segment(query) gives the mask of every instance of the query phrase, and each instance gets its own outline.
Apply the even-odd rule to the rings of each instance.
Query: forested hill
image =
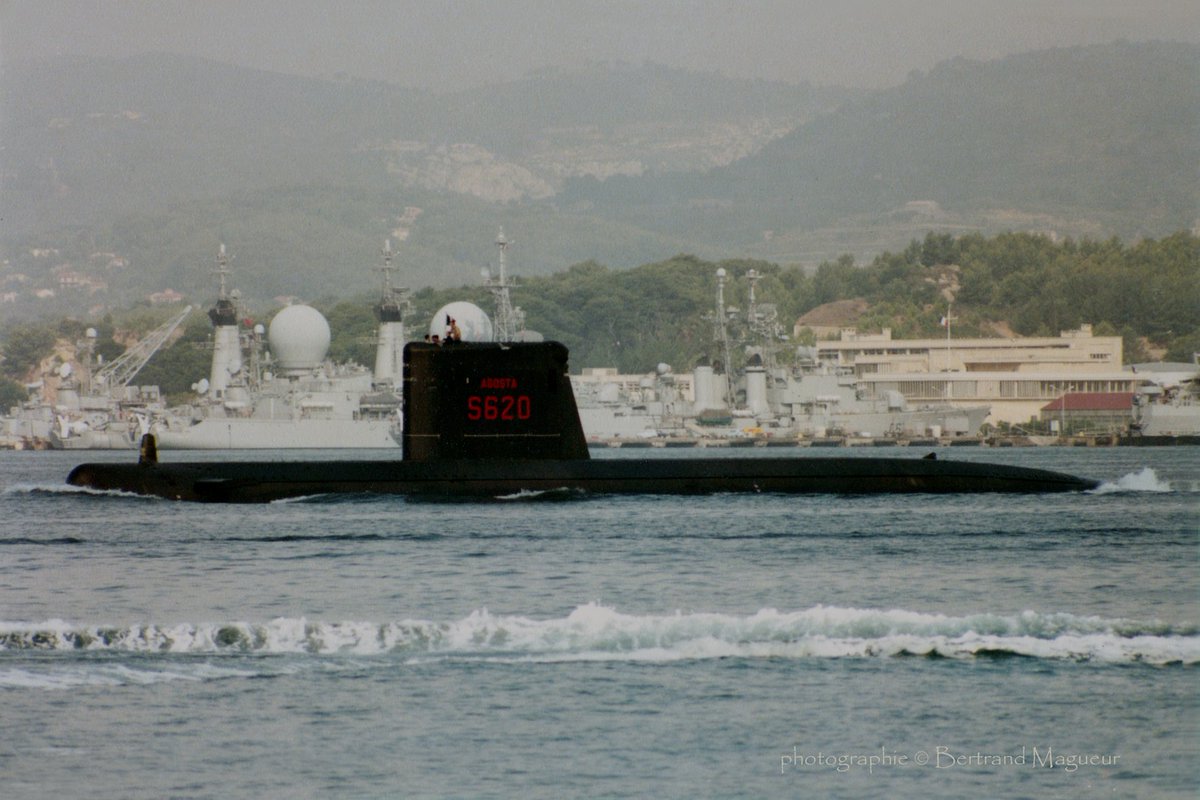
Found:
[[[744,159],[701,176],[651,176],[613,180],[604,185],[582,179],[569,188],[575,198],[596,203],[618,220],[647,219],[661,231],[742,242],[748,252],[786,261],[810,251],[827,252],[840,239],[848,251],[870,250],[873,241],[892,246],[916,224],[952,231],[1052,230],[1072,236],[1162,236],[1194,227],[1200,219],[1200,46],[1185,43],[1121,43],[1042,51],[986,62],[957,59],[810,121]]]
[[[1164,350],[1168,360],[1190,361],[1200,345],[1200,237],[1183,233],[1126,246],[1117,239],[1056,242],[1045,236],[1022,234],[952,236],[932,233],[900,251],[884,253],[863,267],[847,258],[824,263],[811,275],[798,268],[751,260],[708,261],[685,255],[630,270],[614,271],[594,263],[581,264],[556,275],[525,280],[513,300],[526,310],[530,327],[571,347],[573,368],[614,365],[629,373],[649,372],[661,360],[687,370],[701,357],[715,357],[712,324],[706,318],[715,300],[715,270],[724,268],[730,279],[725,295],[728,305],[746,309],[749,269],[761,274],[756,300],[775,305],[784,334],[791,335],[794,322],[809,310],[836,300],[863,299],[866,311],[849,323],[868,333],[890,328],[897,339],[943,335],[938,322],[952,301],[957,336],[1052,335],[1090,323],[1099,334],[1124,336],[1127,361],[1153,360],[1144,345]],[[467,287],[418,293],[417,325],[424,325],[444,302],[467,297],[490,311],[490,300],[482,289]],[[371,324],[363,313],[343,304],[344,323]]]
[[[713,306],[716,270],[723,267],[730,277],[725,300],[735,307],[746,308],[749,269],[762,275],[756,299],[776,306],[783,333],[790,334],[799,315],[835,300],[858,299],[864,311],[848,323],[867,333],[890,327],[897,338],[941,335],[938,320],[952,300],[957,336],[1050,335],[1091,323],[1097,335],[1122,335],[1127,363],[1149,360],[1148,344],[1171,360],[1190,361],[1200,345],[1200,237],[1184,233],[1127,246],[1117,240],[1053,242],[1048,237],[1023,234],[954,237],[931,234],[900,251],[886,253],[861,268],[848,258],[822,264],[815,274],[762,261],[736,260],[713,262],[685,255],[619,272],[588,262],[557,274],[522,281],[513,298],[527,313],[529,327],[570,346],[572,369],[611,365],[629,373],[647,373],[662,361],[688,371],[699,359],[716,357],[712,324],[706,316]],[[0,325],[0,409],[23,400],[22,383],[36,379],[39,364],[56,352],[66,352],[84,335],[85,322],[66,320]],[[201,309],[194,311],[182,338],[156,355],[137,379],[180,396],[209,369],[211,325]],[[332,359],[372,364],[375,329],[371,296],[348,300],[329,298],[317,304],[329,319],[333,334]],[[141,308],[106,317],[98,323],[98,351],[111,360],[124,345],[160,322],[173,310]],[[491,311],[491,300],[479,285],[417,292],[407,323],[410,338],[419,338],[436,310],[452,300],[470,300]],[[252,318],[267,319],[272,310],[247,308]],[[810,341],[811,331],[801,331],[801,341]]]
[[[1115,221],[1124,236],[1157,235],[1193,226],[1200,211],[1200,186],[1195,169],[1200,162],[1200,47],[1188,44],[1122,44],[1042,51],[985,63],[958,59],[943,63],[930,72],[814,121],[712,177],[735,199],[765,196],[798,200],[812,219],[828,219],[850,213],[884,213],[912,200],[930,200],[959,211],[1011,208],[1064,216],[1073,211]]]
[[[570,346],[572,368],[615,366],[628,373],[646,373],[662,361],[688,371],[699,359],[716,357],[712,325],[706,316],[713,306],[716,269],[723,268],[731,278],[725,294],[728,304],[745,309],[750,268],[762,275],[756,299],[776,306],[783,333],[790,334],[799,315],[835,300],[856,299],[863,312],[845,322],[869,333],[890,327],[897,338],[941,335],[938,322],[952,300],[956,336],[1051,335],[1091,323],[1097,335],[1122,335],[1127,363],[1149,360],[1148,344],[1169,360],[1190,361],[1200,344],[1200,237],[1182,234],[1127,246],[1116,240],[1052,242],[1048,237],[1025,234],[953,237],[932,234],[900,251],[884,254],[862,268],[847,258],[825,263],[814,274],[761,261],[737,260],[713,262],[686,255],[619,272],[594,263],[583,263],[555,275],[523,280],[512,299],[527,312],[529,327]],[[38,364],[57,350],[67,351],[87,327],[76,319],[0,326],[0,402],[16,403],[23,396],[18,382],[35,380]],[[138,380],[184,394],[193,382],[207,374],[212,326],[202,310],[194,311],[183,338],[154,357]],[[375,327],[371,296],[349,300],[329,298],[319,304],[333,330],[331,358],[372,364]],[[171,310],[142,308],[100,320],[98,350],[110,359],[124,349],[113,338],[126,342],[161,322]],[[419,338],[436,310],[448,301],[468,299],[490,311],[492,301],[478,285],[455,289],[419,291],[407,321],[410,338]],[[249,316],[265,321],[273,310],[247,308]],[[801,330],[801,342],[812,334]]]
[[[59,58],[7,68],[0,78],[0,131],[7,188],[1,200],[6,233],[44,231],[62,225],[111,222],[122,214],[157,212],[167,202],[177,206],[252,191],[299,187],[372,190],[428,189],[489,199],[486,182],[512,183],[505,200],[553,195],[556,177],[587,166],[564,163],[574,147],[578,160],[619,163],[647,161],[646,133],[656,126],[672,131],[674,148],[686,151],[691,143],[686,130],[707,132],[706,126],[760,121],[780,133],[860,92],[723,78],[650,65],[636,67],[613,65],[572,72],[545,71],[514,82],[439,95],[376,81],[290,76],[176,55],[156,54],[124,58]],[[452,176],[455,161],[471,165],[484,185],[476,188],[462,172]],[[683,159],[666,167],[684,169],[712,166],[700,156],[694,165]],[[429,148],[457,148],[428,163]],[[586,146],[603,139],[608,153]],[[511,168],[528,171],[524,185]],[[605,176],[605,163],[598,163],[595,172]],[[641,146],[629,135],[640,131]]]
[[[690,248],[681,240],[556,207],[554,197],[569,176],[706,170],[752,153],[771,139],[863,92],[726,78],[653,66],[600,65],[575,72],[548,71],[484,89],[438,94],[338,76],[320,79],[281,75],[191,58],[159,54],[122,59],[60,58],[8,68],[0,75],[0,220],[0,288],[19,293],[11,314],[28,317],[123,305],[167,287],[204,297],[210,289],[209,265],[221,241],[237,256],[237,279],[244,294],[260,298],[361,290],[373,284],[376,255],[385,238],[404,241],[401,256],[408,283],[450,285],[471,277],[494,255],[493,237],[501,224],[520,242],[523,270],[545,274],[589,258],[628,267]],[[61,271],[83,273],[91,289],[52,299],[30,300],[35,292],[57,288]],[[127,265],[117,272],[97,270],[95,255],[108,253]]]
[[[299,78],[167,55],[119,59],[53,59],[0,73],[0,289],[8,318],[101,315],[170,288],[201,304],[212,295],[211,261],[223,241],[234,256],[235,283],[247,298],[346,296],[371,288],[383,239],[395,241],[405,284],[444,287],[470,281],[495,257],[494,236],[500,225],[515,242],[512,266],[523,276],[547,275],[588,260],[619,270],[688,252],[709,260],[750,258],[810,268],[848,253],[860,264],[927,234],[1030,232],[1077,240],[1160,238],[1195,228],[1200,210],[1200,45],[1116,43],[1025,54],[991,62],[951,61],[881,93],[737,80],[652,66],[603,65],[575,72],[545,72],[485,89],[441,95],[344,77]]]

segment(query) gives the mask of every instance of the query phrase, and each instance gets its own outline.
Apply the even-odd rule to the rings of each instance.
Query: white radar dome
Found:
[[[268,343],[277,363],[285,371],[314,369],[323,363],[331,340],[330,328],[327,321],[319,311],[307,305],[291,305],[280,311],[271,321],[268,330]]]
[[[444,306],[436,312],[430,323],[429,334],[444,339],[448,329],[448,317],[455,320],[460,330],[462,341],[479,342],[489,342],[493,340],[493,327],[490,319],[484,311],[474,304],[464,301],[455,301]]]

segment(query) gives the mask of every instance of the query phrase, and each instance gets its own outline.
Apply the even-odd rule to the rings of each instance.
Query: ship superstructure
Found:
[[[706,317],[712,325],[715,358],[701,360],[690,374],[677,375],[665,364],[635,383],[615,374],[607,381],[592,374],[573,378],[588,439],[608,442],[623,439],[767,440],[778,441],[838,437],[889,439],[976,435],[988,415],[988,406],[964,408],[943,404],[911,405],[896,391],[873,397],[851,370],[818,360],[817,348],[792,345],[779,322],[778,308],[761,300],[759,283],[764,276],[751,268],[745,274],[748,304],[744,312],[726,300],[732,278],[723,267],[715,272],[715,305]]]
[[[235,290],[229,291],[227,283],[230,272],[225,246],[221,243],[217,260],[218,294],[213,307],[207,312],[213,326],[213,355],[207,389],[208,398],[216,403],[222,401],[231,381],[242,373],[242,351],[238,323],[238,301],[241,295]]]
[[[164,409],[158,386],[136,386],[132,381],[193,310],[190,305],[135,343],[118,357],[106,363],[101,363],[95,352],[97,330],[88,328],[77,350],[81,355],[79,369],[73,369],[70,363],[64,363],[57,372],[61,380],[53,410],[54,425],[48,430],[48,445],[54,449],[127,449],[135,447],[140,437],[149,430],[151,417]]]
[[[377,389],[395,388],[402,373],[402,350],[406,339],[405,328],[405,316],[410,307],[408,287],[395,287],[392,282],[393,254],[390,241],[385,242],[382,264],[379,270],[383,276],[380,298],[374,309],[379,325],[373,382]]]
[[[375,373],[359,365],[335,365],[326,359],[331,336],[327,320],[316,309],[304,304],[289,305],[277,313],[267,329],[260,325],[240,326],[239,294],[228,288],[229,264],[223,245],[218,260],[218,295],[208,314],[213,324],[213,354],[209,377],[195,385],[199,397],[194,403],[171,410],[155,421],[153,429],[161,449],[222,449],[399,448],[400,397],[394,384],[404,337],[404,295],[391,287],[391,249],[384,246],[384,292],[376,311],[380,320]]]

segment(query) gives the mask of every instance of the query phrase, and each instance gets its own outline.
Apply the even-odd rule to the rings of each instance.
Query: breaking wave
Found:
[[[1168,493],[1173,491],[1172,487],[1169,482],[1160,479],[1152,468],[1146,467],[1138,472],[1125,475],[1113,482],[1106,481],[1091,491],[1095,494],[1104,494],[1130,492]]]
[[[543,620],[477,611],[458,621],[325,622],[285,617],[262,623],[243,622],[120,626],[86,626],[55,620],[34,624],[0,622],[0,687],[19,685],[19,677],[4,669],[4,656],[35,651],[205,655],[348,654],[362,656],[392,654],[409,660],[596,661],[665,662],[727,658],[771,659],[872,658],[916,655],[959,659],[1010,655],[1034,658],[1108,663],[1193,664],[1200,662],[1200,630],[1198,626],[1027,611],[1016,615],[988,614],[949,616],[901,610],[876,610],[819,606],[789,613],[767,608],[747,616],[712,613],[632,615],[590,603],[561,618]]]

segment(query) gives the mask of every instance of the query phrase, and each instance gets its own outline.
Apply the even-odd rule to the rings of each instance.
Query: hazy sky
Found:
[[[120,55],[156,51],[187,53],[247,66],[306,75],[347,74],[436,89],[449,89],[519,77],[542,66],[576,66],[591,61],[653,62],[734,76],[873,87],[899,84],[913,69],[926,69],[952,56],[988,59],[1033,49],[1109,41],[1119,38],[1200,41],[1199,0],[340,0],[0,0],[0,60],[36,58],[54,54]]]

